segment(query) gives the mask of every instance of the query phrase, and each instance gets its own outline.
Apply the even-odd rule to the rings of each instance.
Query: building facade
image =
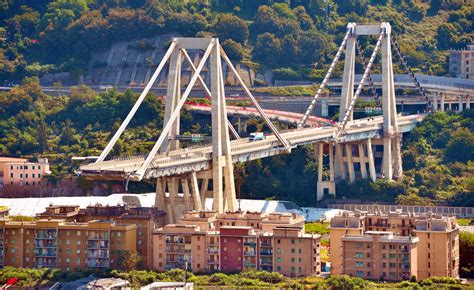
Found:
[[[467,79],[474,79],[474,45],[468,45],[465,50],[451,50],[449,60],[449,73],[453,76],[458,78]]]
[[[185,268],[194,272],[219,272],[233,273],[248,269],[276,271],[288,276],[300,276],[319,275],[321,270],[320,255],[320,236],[305,234],[304,228],[300,223],[300,217],[290,214],[237,213],[231,213],[220,215],[213,212],[192,212],[185,215],[178,224],[170,224],[153,232],[153,269],[163,271],[175,268]]]
[[[349,212],[345,211],[339,216],[334,217],[331,222],[330,233],[330,242],[331,274],[347,274],[366,278],[392,280],[396,281],[405,279],[409,276],[415,276],[419,279],[424,279],[434,276],[458,277],[459,259],[459,227],[454,217],[447,217],[431,214],[415,215],[396,212],[385,214],[368,214],[364,212]]]
[[[12,221],[8,219],[0,219],[1,267],[8,266],[32,268],[58,268],[68,271],[76,269],[92,269],[117,268],[121,260],[120,251],[136,251],[136,226],[119,224],[112,221],[92,221],[84,223],[72,222],[56,219],[43,219],[33,222]]]
[[[38,162],[29,162],[25,159],[19,158],[14,158],[0,157],[0,189],[7,185],[26,186],[30,186],[41,185],[44,181],[44,176],[50,173],[49,167],[48,160],[44,158],[39,159]]]
[[[142,258],[143,268],[151,269],[152,265],[152,244],[151,235],[155,228],[159,228],[165,225],[165,219],[166,213],[155,208],[145,207],[129,207],[124,205],[110,206],[95,205],[82,209],[78,206],[54,206],[52,205],[46,208],[46,211],[38,215],[39,218],[48,219],[46,218],[63,219],[67,221],[88,222],[96,220],[107,220],[114,221],[120,224],[136,226],[136,248],[137,254]]]

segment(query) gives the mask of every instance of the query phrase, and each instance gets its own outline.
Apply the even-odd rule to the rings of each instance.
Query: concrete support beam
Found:
[[[359,143],[358,146],[358,150],[360,167],[361,177],[364,179],[368,178],[367,177],[367,172],[365,159],[365,155],[364,148],[362,143]]]
[[[209,182],[209,179],[206,178],[202,180],[200,192],[201,197],[201,201],[203,210],[207,209],[206,208],[206,204],[205,203],[207,195]]]
[[[194,210],[201,211],[203,210],[201,195],[199,190],[198,181],[197,177],[196,172],[192,172],[191,175],[190,181],[191,187],[191,192],[194,202]]]
[[[445,96],[442,92],[441,94],[441,111],[444,112],[445,110]]]
[[[352,183],[355,181],[355,173],[354,166],[352,158],[352,144],[348,143],[345,146],[347,159],[347,163],[349,176],[349,182]]]
[[[369,165],[369,169],[370,177],[373,182],[375,182],[376,178],[375,162],[372,147],[372,143],[370,138],[368,139],[367,140],[367,154]]]
[[[190,192],[189,187],[188,180],[186,177],[181,179],[181,183],[183,190],[183,195],[185,208],[185,212],[189,212],[192,208],[190,204]]]
[[[163,177],[159,177],[156,181],[156,187],[155,204],[154,206],[159,210],[164,211],[166,210],[165,201],[165,178]]]

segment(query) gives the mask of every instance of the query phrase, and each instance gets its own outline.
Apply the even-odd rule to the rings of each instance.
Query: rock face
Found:
[[[158,37],[127,42],[115,42],[109,50],[94,53],[89,64],[88,73],[84,79],[84,83],[90,85],[138,86],[144,86],[151,77],[154,71],[160,62],[173,35],[163,35]],[[255,72],[248,67],[238,63],[236,67],[247,85],[252,85],[255,77]],[[183,62],[183,72],[182,83],[187,84],[192,74],[191,69],[187,63]],[[227,66],[224,64],[224,74],[226,77],[226,85],[236,85],[235,77],[227,70]],[[166,85],[167,67],[165,67],[154,86],[163,87]],[[202,52],[196,50],[188,52],[196,67],[201,59]],[[202,76],[205,81],[209,78],[207,66],[202,71]]]

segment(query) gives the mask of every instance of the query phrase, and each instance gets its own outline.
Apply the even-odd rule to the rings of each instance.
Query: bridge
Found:
[[[220,212],[238,210],[234,180],[234,163],[243,162],[280,154],[287,154],[298,146],[313,145],[318,165],[317,199],[321,200],[325,193],[335,195],[335,179],[346,179],[353,183],[357,177],[374,179],[378,178],[397,179],[402,176],[402,170],[400,146],[402,134],[411,130],[424,118],[425,114],[402,116],[396,112],[395,90],[392,63],[392,49],[391,28],[389,22],[378,25],[361,25],[349,23],[345,37],[319,89],[305,114],[287,116],[286,121],[299,119],[298,128],[280,133],[268,116],[271,112],[263,110],[241,78],[216,38],[174,38],[167,52],[130,112],[96,161],[80,166],[80,173],[92,179],[117,179],[137,181],[145,179],[156,179],[156,206],[168,212],[168,222],[175,222],[183,211],[194,209],[202,210],[204,206],[203,200],[209,192],[209,181],[212,180],[213,210]],[[125,157],[108,160],[108,155],[134,116],[165,65],[169,60],[169,67],[163,131],[147,156]],[[180,135],[180,112],[197,81],[211,99],[211,106],[201,109],[211,113],[212,130],[211,145],[182,148],[179,140],[172,137]],[[240,114],[243,109],[226,106],[224,80],[222,70],[223,60],[234,74],[240,85],[254,107],[250,113],[260,116],[271,132],[264,140],[252,141],[240,137],[227,118],[229,112]],[[339,123],[331,123],[319,118],[311,119],[310,115],[323,89],[327,84],[336,64],[345,48],[345,61],[342,85]],[[370,70],[379,49],[382,55],[382,116],[357,120],[352,119],[355,105],[365,84],[370,78]],[[378,35],[376,44],[355,92],[355,54],[358,36]],[[183,93],[181,82],[181,66],[185,60],[194,72]],[[196,68],[187,52],[190,48],[203,50],[203,55]],[[209,58],[210,88],[206,85],[200,74]],[[425,93],[415,79],[415,85],[423,96]],[[329,169],[328,180],[323,173],[325,168]],[[324,164],[329,158],[329,164]]]

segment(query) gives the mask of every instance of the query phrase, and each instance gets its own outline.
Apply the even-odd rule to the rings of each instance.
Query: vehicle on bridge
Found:
[[[257,141],[260,140],[264,140],[265,138],[265,136],[263,132],[253,132],[255,133],[251,133],[249,137],[249,142]]]

